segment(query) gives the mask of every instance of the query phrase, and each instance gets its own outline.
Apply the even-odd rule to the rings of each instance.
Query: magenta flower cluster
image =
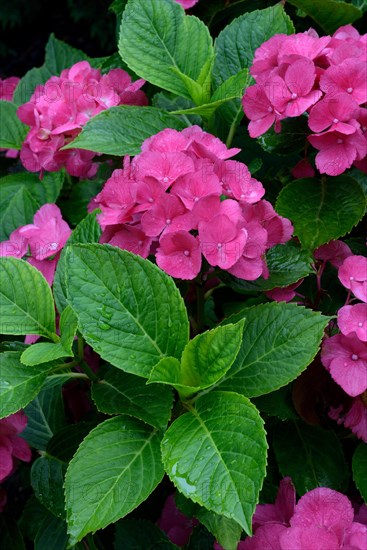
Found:
[[[31,460],[31,451],[27,442],[18,435],[26,428],[28,420],[26,415],[21,411],[19,411],[5,418],[0,419],[0,482],[2,481],[12,474],[16,466],[16,459],[28,462]]]
[[[308,32],[291,35],[275,35],[263,44],[256,50],[253,64],[250,71],[257,84],[246,89],[243,99],[243,109],[249,120],[249,136],[256,138],[263,134],[274,124],[276,133],[281,131],[281,120],[291,117],[296,117],[307,114],[309,127],[312,132],[308,137],[309,143],[319,151],[316,156],[316,165],[320,173],[337,176],[353,165],[367,172],[367,34],[362,36],[352,26],[348,25],[338,29],[332,36],[319,37],[312,28]]]
[[[356,550],[365,550],[367,537],[367,526],[356,519],[350,500],[344,495],[334,490],[324,487],[314,489],[303,495],[296,505],[296,494],[290,478],[285,478],[281,481],[275,504],[257,505],[253,520],[254,535],[239,543],[238,550],[262,550],[270,548],[276,550],[337,550],[341,549]],[[219,545],[215,545],[216,550],[220,549]]]
[[[356,436],[367,442],[367,409],[364,403],[367,387],[367,258],[360,255],[354,255],[348,246],[340,241],[335,241],[319,248],[315,255],[318,259],[331,262],[338,270],[338,277],[343,286],[349,291],[347,302],[338,312],[337,321],[340,332],[324,340],[321,353],[321,359],[323,364],[337,384],[353,399],[352,405],[347,411],[343,411],[343,406],[331,409],[330,416],[352,430]],[[354,295],[361,302],[349,304],[350,294]]]
[[[11,256],[25,259],[43,274],[50,286],[52,285],[55,271],[60,253],[71,233],[69,225],[62,218],[61,210],[54,204],[45,204],[35,213],[33,223],[18,228],[11,233],[8,240],[0,243],[0,256]]]
[[[261,199],[265,192],[261,183],[252,177],[246,165],[231,159],[240,149],[229,149],[220,140],[195,125],[180,132],[172,129],[166,129],[146,140],[142,145],[142,152],[132,160],[125,156],[123,169],[115,170],[103,189],[93,200],[91,207],[99,207],[102,212],[97,218],[103,230],[101,241],[128,250],[145,258],[154,253],[159,267],[175,278],[194,279],[202,269],[202,255],[210,266],[218,267],[242,279],[253,280],[262,275],[267,277],[267,269],[263,254],[271,247],[290,239],[293,228],[288,220],[277,215],[270,203]]]
[[[25,168],[30,172],[47,171],[57,171],[64,167],[73,176],[88,178],[96,174],[98,165],[92,162],[95,153],[78,149],[61,150],[65,145],[74,140],[88,120],[108,108],[124,104],[145,106],[148,102],[146,96],[140,89],[145,81],[140,79],[132,83],[130,75],[121,69],[114,69],[103,75],[98,69],[93,69],[87,61],[80,61],[68,69],[63,70],[60,76],[53,76],[43,85],[37,86],[29,102],[19,107],[17,113],[20,120],[31,127],[21,149],[20,158]]]

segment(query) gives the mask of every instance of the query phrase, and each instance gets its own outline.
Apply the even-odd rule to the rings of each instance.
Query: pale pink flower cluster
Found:
[[[277,499],[274,504],[257,505],[253,520],[254,535],[239,543],[238,550],[337,550],[341,549],[350,550],[365,550],[367,539],[367,526],[355,520],[352,504],[346,496],[334,490],[323,487],[314,489],[302,496],[296,505],[296,495],[290,478],[284,478],[280,483]],[[219,550],[220,546],[216,544],[214,549]]]
[[[365,397],[367,388],[367,258],[359,255],[354,255],[346,244],[335,241],[318,249],[316,256],[321,259],[331,261],[338,269],[338,276],[341,283],[361,302],[343,306],[338,312],[337,321],[340,333],[325,339],[322,346],[321,359],[323,364],[337,384],[350,396],[354,398],[352,405],[348,411],[344,412],[343,406],[330,410],[330,416],[352,430],[358,437],[367,442],[367,410]]]
[[[0,100],[5,101],[12,102],[13,98],[14,92],[18,84],[20,79],[17,77],[10,77],[5,80],[0,79]],[[5,151],[5,157],[10,158],[17,158],[19,151],[15,149],[1,149],[0,147],[0,151]]]
[[[231,159],[240,149],[229,149],[217,138],[195,125],[180,132],[172,129],[166,129],[146,140],[142,146],[142,152],[132,160],[125,156],[123,169],[115,170],[103,189],[93,200],[91,207],[99,207],[102,212],[97,218],[103,230],[101,241],[128,250],[145,258],[154,253],[158,266],[172,276],[181,279],[194,279],[202,268],[202,255],[210,266],[216,266],[239,278],[250,280],[257,279],[260,275],[268,276],[264,255],[269,248],[290,239],[293,228],[288,220],[277,215],[270,203],[261,199],[265,191],[261,183],[252,177],[246,165]]]
[[[74,140],[88,120],[108,108],[124,104],[131,105],[147,105],[147,98],[141,90],[144,80],[131,81],[131,77],[123,69],[114,69],[103,75],[98,69],[93,69],[87,61],[82,61],[63,71],[60,76],[53,76],[43,85],[37,86],[29,102],[19,107],[17,114],[22,122],[31,128],[22,146],[20,157],[25,168],[30,172],[47,171],[58,171],[64,166],[70,175],[87,178],[94,176],[97,170],[97,164],[92,162],[95,153],[79,149],[61,150],[63,146]]]
[[[16,467],[16,459],[28,462],[31,460],[31,451],[27,442],[18,435],[26,428],[28,420],[26,415],[21,411],[20,411],[0,420],[0,482],[12,474]],[[4,499],[4,493],[1,498]]]
[[[316,165],[320,173],[337,176],[353,165],[367,172],[367,34],[361,36],[350,24],[339,29],[331,36],[319,37],[312,28],[308,32],[291,35],[275,35],[263,44],[256,50],[253,64],[250,71],[257,83],[246,89],[243,99],[243,109],[249,120],[249,132],[251,137],[259,137],[275,123],[275,131],[280,132],[282,119],[308,114],[308,124],[312,134],[308,136],[308,141],[319,151],[316,156]]]
[[[0,243],[0,256],[11,256],[25,259],[42,273],[51,287],[60,253],[71,233],[69,225],[62,218],[61,210],[54,204],[45,204],[35,213],[33,223],[18,228],[10,234],[9,239]]]

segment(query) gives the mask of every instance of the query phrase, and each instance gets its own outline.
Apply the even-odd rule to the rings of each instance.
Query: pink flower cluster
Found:
[[[297,504],[295,491],[290,478],[284,478],[281,482],[275,504],[257,505],[253,520],[254,536],[247,538],[239,543],[238,550],[337,550],[341,549],[356,550],[366,550],[367,526],[355,520],[352,504],[346,496],[334,490],[323,487],[313,489],[301,497]],[[219,550],[220,546],[216,544],[215,549]]]
[[[28,419],[26,415],[21,411],[18,412],[0,420],[0,481],[2,481],[10,475],[15,470],[16,462],[14,459],[18,459],[27,462],[31,461],[31,451],[27,442],[18,435],[26,428]]]
[[[22,147],[20,157],[25,168],[30,172],[47,171],[58,171],[64,166],[69,174],[78,177],[92,177],[97,172],[97,164],[92,162],[95,152],[73,149],[62,151],[62,147],[74,140],[88,120],[102,111],[114,106],[125,104],[130,105],[147,105],[147,99],[144,93],[140,89],[145,81],[141,79],[131,83],[130,75],[121,69],[114,69],[102,76],[100,71],[92,68],[86,60],[77,63],[68,69],[63,70],[59,77],[53,76],[43,85],[37,86],[29,102],[19,107],[17,114],[21,121],[31,127]]]
[[[188,9],[189,9],[195,5],[198,1],[199,0],[176,0],[185,10]]]
[[[35,213],[33,223],[18,228],[10,234],[9,239],[0,243],[0,256],[12,256],[18,258],[24,258],[42,273],[51,287],[53,280],[56,267],[62,249],[71,234],[71,230],[68,224],[62,218],[61,210],[54,204],[45,204]]]
[[[18,84],[20,79],[17,77],[10,77],[6,79],[0,79],[0,101],[7,101],[12,102],[13,98],[14,92]],[[18,150],[14,149],[0,149],[0,151],[5,151],[5,157],[10,158],[17,158],[18,154],[19,154]]]
[[[261,183],[252,177],[246,165],[229,159],[238,153],[240,149],[229,149],[217,138],[205,132],[198,125],[180,131],[166,129],[146,140],[142,146],[142,152],[132,160],[125,156],[123,169],[115,170],[103,189],[92,202],[91,207],[99,207],[102,212],[97,218],[103,230],[101,241],[128,250],[145,258],[154,253],[158,266],[172,276],[181,279],[194,279],[201,270],[203,255],[209,266],[217,266],[237,277],[249,280],[257,279],[260,275],[267,276],[267,268],[263,257],[266,250],[278,243],[283,243],[290,239],[293,228],[289,220],[278,216],[269,202],[261,199],[265,192]]]
[[[337,321],[340,333],[325,339],[322,346],[321,359],[323,364],[337,384],[350,396],[354,398],[351,408],[344,414],[342,406],[330,411],[330,416],[351,429],[357,436],[367,442],[367,409],[364,398],[367,388],[367,258],[363,256],[353,255],[346,243],[334,242],[319,248],[315,256],[320,259],[332,261],[338,268],[338,276],[341,283],[362,302],[351,305],[347,304],[338,311]]]
[[[281,120],[290,117],[297,117],[307,112],[309,129],[313,132],[307,140],[319,151],[316,156],[316,166],[320,172],[335,176],[340,174],[353,165],[367,172],[367,34],[361,36],[352,26],[348,25],[338,29],[332,36],[319,37],[313,28],[306,32],[293,35],[275,35],[263,44],[256,50],[253,64],[250,71],[257,83],[246,90],[243,99],[243,109],[250,121],[249,126],[250,136],[255,138],[263,134],[274,124],[277,132],[281,129]]]

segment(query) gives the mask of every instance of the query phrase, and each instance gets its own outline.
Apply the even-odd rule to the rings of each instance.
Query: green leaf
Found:
[[[235,521],[205,509],[201,508],[195,516],[214,536],[217,542],[226,550],[237,550],[241,535],[242,530],[240,525]]]
[[[91,243],[98,242],[101,234],[101,229],[96,218],[96,211],[87,215],[77,226],[73,231],[62,251],[57,266],[54,279],[53,286],[54,297],[58,311],[61,312],[66,308],[68,304],[67,300],[66,277],[66,266],[65,261],[67,248],[71,245],[77,243]]]
[[[47,378],[42,389],[37,396],[25,409],[24,411],[28,418],[28,423],[26,429],[22,432],[22,436],[30,445],[39,450],[46,450],[47,443],[55,433],[62,429],[65,424],[65,418],[63,400],[61,390],[61,386],[66,380],[61,377],[54,381],[52,376]],[[23,364],[22,368],[26,369]],[[33,367],[33,371],[37,370]]]
[[[164,472],[160,457],[159,444],[160,440],[156,432],[138,420],[121,416],[107,420],[92,430],[82,443],[69,465],[65,480],[65,490],[68,530],[70,537],[70,543],[74,544],[88,533],[101,529],[123,517],[145,500],[162,479]]]
[[[336,490],[345,491],[347,487],[346,482],[348,475],[348,469],[340,442],[334,432],[325,430],[317,426],[312,426],[299,422],[283,422],[274,430],[273,445],[279,468],[282,476],[290,476],[296,488],[297,493],[301,495],[317,487],[328,487]]]
[[[366,475],[367,467],[367,447],[366,443],[360,443],[356,449],[353,456],[352,464],[353,478],[358,489],[363,499],[367,504],[367,479]]]
[[[362,17],[362,11],[352,4],[338,0],[324,0],[320,2],[317,0],[289,0],[289,3],[300,9],[309,16],[327,32],[325,33],[332,34],[341,26],[354,23],[358,19]]]
[[[231,277],[229,278],[228,283],[231,287],[238,292],[244,293],[270,290],[276,287],[285,287],[296,282],[314,272],[311,266],[314,259],[296,243],[292,240],[287,243],[274,246],[266,253],[266,260],[269,271],[269,277],[265,279],[261,277],[254,281],[247,281]]]
[[[0,355],[1,370],[0,391],[1,402],[0,413],[0,418],[6,417],[24,407],[34,399],[41,389],[48,373],[52,370],[52,366],[48,365],[39,366],[37,369],[24,366],[20,361],[20,352],[5,352]]]
[[[202,70],[213,56],[214,52],[211,38],[207,28],[202,21],[192,16],[186,16],[182,7],[177,3],[167,0],[129,0],[122,18],[119,45],[119,51],[122,58],[133,71],[143,78],[159,87],[185,97],[191,97],[184,82],[177,73],[181,73],[194,81],[206,80]],[[187,44],[195,45],[188,49]]]
[[[187,110],[195,107],[194,101],[166,92],[161,91],[155,94],[152,99],[152,105],[157,108],[166,111],[170,112],[179,111],[187,111]],[[186,114],[179,117],[189,126],[191,124],[196,124],[201,125],[201,120],[200,116],[196,115],[186,115]]]
[[[233,363],[241,346],[244,318],[237,323],[220,326],[198,335],[188,343],[182,354],[181,363],[172,358],[163,359],[153,368],[148,381],[169,384],[175,387],[183,397],[187,396],[212,385],[222,378]]]
[[[168,127],[180,130],[184,129],[185,125],[179,117],[164,112],[153,107],[125,106],[117,106],[104,111],[92,118],[84,127],[81,133],[63,149],[75,148],[84,149],[117,156],[128,155],[138,155],[141,151],[141,145],[144,140],[151,136]]]
[[[0,219],[0,240],[7,240],[12,232],[19,227],[27,224],[33,222],[33,217],[38,208],[38,204],[34,200],[27,190],[22,186],[11,198],[7,203],[5,207],[1,212]],[[9,245],[10,250],[14,250],[14,245]]]
[[[70,462],[70,461],[76,452],[80,444],[92,429],[96,427],[96,422],[79,422],[76,424],[70,424],[58,430],[49,440],[46,447],[46,454],[63,462]]]
[[[36,496],[39,500],[51,513],[60,518],[65,518],[65,507],[63,489],[63,485],[66,468],[66,464],[51,457],[45,456],[41,456],[33,463],[31,471],[31,484]]]
[[[77,329],[77,318],[70,306],[67,306],[65,310],[62,313],[60,319],[60,329],[61,335],[60,342],[56,343],[36,343],[27,348],[23,353],[21,357],[22,364],[33,366],[43,363],[48,362],[67,357],[73,357],[74,353],[73,354],[72,346]]]
[[[283,7],[280,3],[266,9],[246,13],[235,19],[220,33],[215,42],[215,50],[216,56],[213,71],[214,86],[218,87],[226,81],[244,69],[248,69],[252,63],[255,50],[264,42],[277,33],[291,34],[295,31],[291,21],[284,11]],[[244,115],[240,98],[229,102],[218,111],[221,118],[228,124],[238,125]],[[249,80],[246,85],[250,84]]]
[[[276,209],[279,214],[289,218],[293,222],[296,234],[299,238],[303,247],[309,250],[313,250],[323,244],[340,237],[351,231],[364,215],[366,206],[366,198],[360,185],[353,179],[347,176],[338,176],[318,179],[314,178],[307,178],[296,180],[287,185],[280,193],[276,205]]]
[[[61,519],[50,514],[47,514],[40,525],[34,541],[34,550],[50,550],[51,548],[59,550],[65,550],[67,546],[67,536],[66,523]]]
[[[253,397],[269,393],[287,384],[298,376],[311,362],[317,353],[326,327],[330,318],[293,303],[280,303],[272,302],[245,309],[238,314],[232,316],[225,322],[234,322],[245,315],[246,321],[246,327],[244,331],[242,346],[233,365],[220,381],[215,386],[221,390],[226,391],[235,391],[248,397]]]
[[[74,48],[55,38],[54,34],[51,34],[46,45],[45,57],[45,61],[42,67],[38,68],[34,68],[27,72],[25,76],[19,82],[14,94],[13,101],[18,105],[25,103],[30,99],[37,85],[44,84],[52,76],[59,76],[62,70],[70,67],[76,63],[85,60],[89,62],[92,67],[100,67],[106,58],[101,58],[91,59],[80,50]],[[53,87],[53,94],[55,93]]]
[[[55,315],[53,299],[50,287],[41,273],[27,262],[11,257],[2,257],[0,261],[0,305],[2,314],[1,333],[16,335],[34,334],[41,335],[56,341],[58,337],[55,333]]]
[[[16,113],[17,107],[14,103],[7,101],[0,101],[0,148],[13,149],[20,149],[29,128],[20,121]]]
[[[189,543],[186,550],[212,550],[214,546],[215,540],[213,536],[207,529],[204,525],[199,524],[194,528],[190,537]]]
[[[309,133],[308,123],[306,117],[298,117],[294,118],[290,118],[282,121],[282,131],[278,134],[273,127],[258,138],[258,142],[267,153],[281,155],[288,155],[291,153],[302,151],[305,147],[306,140]]]
[[[242,98],[244,92],[244,88],[248,86],[251,78],[249,74],[247,69],[241,69],[238,73],[231,76],[223,82],[214,92],[211,99],[212,102],[221,100],[225,100],[237,98]]]
[[[0,517],[0,538],[3,549],[20,550],[25,550],[25,546],[23,538],[16,521],[15,518],[9,515],[1,514]]]
[[[293,419],[297,419],[299,418],[295,410],[292,400],[291,387],[287,385],[275,391],[262,396],[257,397],[252,400],[254,404],[260,411],[272,416],[276,416],[282,420]]]
[[[171,415],[171,411],[173,398],[172,392],[166,387],[158,385],[147,386],[145,380],[137,376],[123,372],[110,366],[102,379],[92,385],[92,397],[98,409],[107,414],[124,414],[136,417],[154,427],[161,428],[166,426]]]
[[[351,3],[362,11],[363,13],[367,11],[367,0],[351,0]]]
[[[188,339],[189,326],[185,306],[173,279],[150,262],[121,249],[107,245],[89,244],[80,244],[70,247],[67,258],[69,301],[79,320],[79,329],[87,341],[102,358],[124,371],[144,377],[148,377],[152,368],[165,356],[180,357]]]
[[[63,171],[45,173],[42,180],[35,174],[27,172],[19,172],[0,178],[0,210],[3,211],[9,203],[13,196],[22,188],[26,190],[32,197],[39,207],[44,204],[56,202],[63,184],[65,175]]]
[[[148,521],[137,519],[127,519],[116,522],[114,546],[115,550],[171,550],[179,548],[169,540],[166,534],[154,524]]]
[[[251,520],[265,475],[267,447],[263,422],[257,410],[248,399],[233,392],[212,392],[196,400],[195,407],[174,421],[166,432],[161,445],[163,462],[168,475],[179,491],[192,500],[210,510],[235,521],[251,535]]]

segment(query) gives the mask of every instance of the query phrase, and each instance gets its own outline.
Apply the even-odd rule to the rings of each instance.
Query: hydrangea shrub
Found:
[[[215,1],[207,8],[204,1],[129,0],[113,7],[120,24],[114,56],[93,59],[50,35],[43,65],[18,78],[8,74],[0,83],[0,303],[1,307],[0,376],[0,539],[19,547],[54,548],[167,548],[243,550],[367,550],[367,255],[364,220],[367,184],[367,35],[361,30],[364,2],[268,2],[258,10],[251,3]]]

